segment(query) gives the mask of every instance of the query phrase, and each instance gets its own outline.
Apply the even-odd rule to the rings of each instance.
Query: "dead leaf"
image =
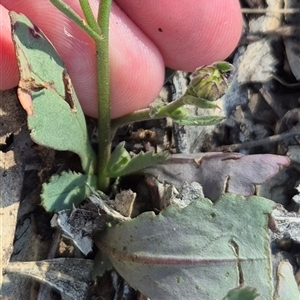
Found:
[[[267,154],[250,155],[246,156],[238,153],[201,153],[197,154],[176,154],[163,163],[151,168],[146,169],[141,172],[144,174],[150,174],[157,177],[161,182],[165,181],[173,184],[179,188],[185,181],[189,183],[196,181],[202,185],[203,189],[204,195],[213,201],[219,198],[221,194],[226,192],[238,194],[245,196],[253,195],[255,191],[255,185],[259,185],[263,183],[279,172],[281,166],[288,166],[290,162],[289,158],[282,156]]]
[[[64,300],[78,299],[84,299],[86,293],[88,288],[88,285],[91,280],[92,265],[94,261],[86,259],[66,258],[58,258],[56,259],[33,262],[13,262],[8,265],[5,270],[6,273],[17,273],[21,275],[32,277],[41,282],[46,283],[53,287],[57,290],[60,291]]]

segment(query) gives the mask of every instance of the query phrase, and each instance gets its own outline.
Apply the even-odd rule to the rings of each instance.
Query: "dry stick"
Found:
[[[57,227],[56,227],[54,235],[53,235],[51,244],[48,252],[47,259],[54,259],[56,256],[58,250],[61,237],[61,231],[62,230]],[[48,296],[53,289],[53,288],[46,283],[41,281],[39,291],[37,296],[37,300],[42,300],[47,299]],[[58,169],[55,174],[60,174],[65,168],[67,163],[63,163]],[[25,202],[28,197],[30,199],[31,194],[33,194],[36,189],[35,189],[29,196],[24,199]],[[68,154],[68,159],[73,154]],[[50,175],[46,180],[47,182],[50,178]]]
[[[285,25],[278,28],[276,30],[264,31],[257,31],[249,33],[245,33],[243,37],[242,36],[243,40],[238,43],[243,44],[260,40],[265,37],[290,37],[297,36],[298,32],[298,28],[295,26],[291,26]]]
[[[57,228],[53,237],[52,236],[52,241],[49,252],[48,253],[47,259],[54,259],[56,256],[57,250],[59,246],[61,234],[61,230]],[[37,298],[37,300],[42,300],[47,299],[50,293],[53,289],[53,288],[44,282],[41,282]]]
[[[242,13],[247,14],[258,14],[273,13],[277,13],[290,14],[299,13],[300,11],[300,9],[298,8],[292,8],[274,9],[255,9],[247,8],[243,8],[241,9]]]
[[[260,93],[263,97],[267,104],[271,107],[273,111],[279,119],[283,116],[285,112],[278,104],[272,96],[269,91],[265,84],[262,84],[262,86],[259,90]]]
[[[259,146],[267,145],[273,143],[274,143],[293,137],[300,135],[300,132],[288,132],[290,133],[285,133],[271,136],[260,140],[254,141],[250,141],[242,143],[237,144],[225,145],[220,147],[214,148],[214,151],[233,151],[243,149],[247,149]]]
[[[291,88],[296,88],[300,87],[300,82],[294,83],[289,83],[282,78],[277,75],[273,73],[272,76],[274,79],[286,87]]]

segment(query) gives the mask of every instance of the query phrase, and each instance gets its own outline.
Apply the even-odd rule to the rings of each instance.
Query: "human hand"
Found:
[[[212,0],[208,1],[192,0],[171,1],[167,0],[149,1],[125,0],[115,0],[112,6],[110,22],[110,61],[111,83],[111,98],[112,102],[111,117],[115,118],[148,106],[155,99],[163,84],[165,65],[173,69],[193,71],[196,67],[226,58],[235,47],[240,37],[242,20],[238,0]],[[11,38],[8,10],[13,10],[24,14],[40,27],[56,48],[65,63],[71,78],[79,100],[85,113],[93,117],[97,117],[97,100],[95,50],[94,42],[80,29],[47,0],[0,0],[0,55],[1,59],[0,70],[0,90],[8,89],[18,85],[19,76],[13,44]],[[82,15],[78,1],[72,0],[65,0],[76,12]],[[96,13],[98,0],[90,0],[90,4]]]

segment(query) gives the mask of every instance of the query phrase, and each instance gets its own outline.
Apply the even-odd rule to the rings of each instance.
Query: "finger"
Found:
[[[110,23],[110,61],[111,83],[111,95],[112,105],[111,116],[114,118],[145,107],[154,100],[160,89],[163,82],[164,66],[162,58],[158,50],[155,46],[115,3],[112,8]],[[93,41],[71,21],[61,13],[47,0],[17,0],[13,1],[1,0],[0,3],[10,10],[25,13],[37,26],[41,28],[54,45],[64,61],[70,74],[74,86],[79,99],[86,114],[96,117],[97,113],[96,61],[96,55]],[[78,1],[72,0],[64,1],[80,14],[80,9]],[[93,9],[97,12],[98,0],[89,1]],[[14,74],[15,79],[18,74]]]
[[[242,25],[242,21],[239,3],[237,0],[212,0],[208,1],[204,0],[183,0],[179,1],[159,0],[154,1],[116,0],[118,4],[128,15],[151,39],[159,49],[163,56],[166,65],[174,69],[180,69],[189,71],[193,71],[196,67],[226,58],[233,50],[237,43],[240,37]]]
[[[0,90],[9,89],[16,86],[18,83],[19,77],[18,73],[18,69],[16,59],[14,52],[14,47],[11,38],[11,33],[10,35],[11,29],[10,22],[8,12],[5,8],[0,5]]]

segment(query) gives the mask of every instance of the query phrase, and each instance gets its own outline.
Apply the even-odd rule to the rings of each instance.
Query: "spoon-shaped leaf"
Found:
[[[82,165],[85,172],[90,174],[94,173],[96,161],[96,157],[90,144],[88,137],[85,119],[68,74],[62,61],[52,44],[45,36],[41,30],[37,27],[25,16],[14,12],[10,12],[12,27],[12,37],[14,42],[18,64],[20,72],[20,78],[18,94],[21,102],[27,101],[26,108],[28,115],[28,126],[31,131],[31,137],[38,144],[62,151],[72,151],[80,156]]]
[[[208,199],[196,200],[183,209],[176,205],[171,205],[157,216],[152,212],[145,213],[130,221],[122,223],[108,229],[96,239],[97,246],[109,256],[114,267],[131,285],[153,300],[200,299],[223,299],[229,290],[233,289],[242,284],[256,288],[262,299],[272,299],[273,291],[268,231],[268,214],[272,211],[273,203],[266,199],[254,196],[247,198],[231,194],[226,194],[214,204]]]

